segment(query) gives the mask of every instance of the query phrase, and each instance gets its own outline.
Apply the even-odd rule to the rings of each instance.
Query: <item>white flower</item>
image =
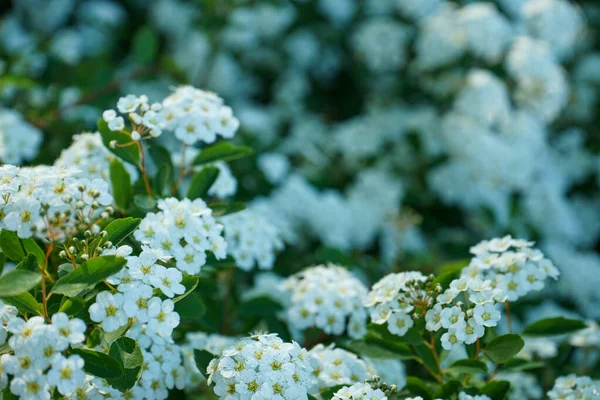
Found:
[[[75,318],[69,320],[68,316],[64,313],[57,313],[52,316],[52,324],[57,330],[58,336],[57,349],[64,350],[71,344],[75,344],[82,343],[85,339],[86,324],[81,319]]]
[[[124,291],[122,308],[128,318],[136,318],[139,322],[144,323],[148,322],[149,318],[149,303],[153,295],[153,291],[151,286],[142,283],[136,282],[136,284],[129,287],[127,291]]]
[[[388,330],[393,334],[400,336],[402,336],[415,324],[412,318],[409,314],[393,312],[387,322],[388,326]]]
[[[301,330],[314,326],[321,329],[330,334],[337,335],[343,334],[349,324],[366,326],[367,313],[362,303],[367,293],[366,287],[345,268],[331,264],[311,267],[286,279],[280,284],[280,288],[284,293],[284,300],[286,304],[286,318],[291,327]],[[352,330],[348,330],[348,335],[361,335],[364,330],[354,326]]]
[[[124,118],[119,116],[115,118],[108,122],[108,126],[111,131],[122,131],[125,127]]]
[[[490,327],[496,326],[501,317],[500,312],[496,309],[495,305],[491,303],[488,303],[484,305],[476,305],[473,311],[473,317],[478,324],[483,326]]]
[[[47,380],[46,375],[37,373],[32,371],[21,376],[13,378],[13,379],[10,385],[10,391],[21,398],[31,400],[49,400],[51,397]]]
[[[126,96],[119,98],[117,104],[117,108],[120,113],[127,114],[134,112],[137,110],[141,103],[140,99],[134,95],[130,94]]]
[[[102,328],[107,332],[112,332],[116,330],[127,323],[127,317],[122,308],[124,297],[121,293],[113,294],[105,291],[100,293],[96,296],[95,303],[90,306],[89,311],[91,320],[102,324]]]
[[[159,298],[155,297],[148,302],[148,312],[149,318],[147,332],[151,334],[156,334],[164,338],[170,337],[174,328],[178,326],[180,321],[179,313],[174,312],[174,305],[173,301],[169,299],[163,301]]]
[[[86,376],[83,370],[84,361],[79,355],[72,355],[67,358],[63,358],[59,361],[54,363],[48,373],[48,384],[52,386],[56,386],[58,391],[62,394],[66,396],[72,395],[78,387],[82,385]]]
[[[184,293],[186,289],[181,283],[183,277],[181,272],[175,268],[166,268],[157,264],[153,274],[150,278],[150,284],[154,287],[160,289],[164,295],[171,298]]]

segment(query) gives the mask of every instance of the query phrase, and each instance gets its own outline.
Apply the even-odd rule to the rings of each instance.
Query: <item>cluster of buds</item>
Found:
[[[382,381],[380,377],[376,375],[374,375],[370,378],[365,379],[365,383],[369,384],[374,391],[378,389],[382,391],[385,395],[388,399],[392,394],[396,392],[398,389],[397,385],[393,384],[390,385],[384,381]]]

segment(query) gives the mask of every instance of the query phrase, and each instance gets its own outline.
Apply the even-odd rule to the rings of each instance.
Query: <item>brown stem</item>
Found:
[[[181,158],[180,162],[180,166],[178,176],[176,180],[173,184],[171,188],[171,195],[175,195],[183,177],[185,176],[185,157],[188,146],[187,144],[184,144],[182,148]]]
[[[147,173],[146,169],[145,156],[145,155],[142,144],[138,141],[137,143],[139,151],[141,156],[141,161],[139,165],[138,163],[138,167],[141,171],[146,190],[149,198],[153,199],[153,196],[151,187]]]
[[[45,282],[47,274],[46,270],[49,257],[52,252],[54,248],[53,242],[50,242],[45,254],[44,261],[41,267],[41,271],[42,277],[41,281],[42,293],[42,299],[43,313],[45,318],[49,323],[51,320],[48,313],[47,307],[47,303],[50,296],[46,294],[46,287]]]

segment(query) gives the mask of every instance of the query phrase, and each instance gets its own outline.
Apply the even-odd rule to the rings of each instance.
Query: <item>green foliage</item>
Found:
[[[122,241],[134,232],[141,223],[141,219],[137,218],[128,217],[126,218],[118,219],[113,221],[106,226],[103,230],[108,234],[105,238],[106,241],[110,241],[114,246],[118,246]]]
[[[28,292],[27,292],[11,297],[7,297],[1,298],[5,303],[16,307],[18,311],[24,314],[35,315],[43,315],[43,308],[42,304],[38,303],[36,299]]]
[[[142,373],[143,359],[143,354],[137,342],[131,338],[125,337],[120,337],[111,344],[109,354],[112,358],[116,359],[123,371],[122,376],[114,378],[107,379],[108,383],[114,388],[123,392],[133,387],[139,379]]]
[[[25,270],[37,273],[39,274],[39,268],[37,258],[35,255],[30,253],[24,258],[21,261],[16,267],[15,269],[18,270]]]
[[[97,123],[97,128],[101,135],[103,143],[107,149],[120,158],[128,162],[137,166],[140,162],[140,155],[139,150],[136,144],[130,144],[132,141],[131,137],[121,132],[111,131],[109,128],[107,122],[100,118]],[[127,146],[111,148],[110,143],[115,140],[118,145],[125,145]]]
[[[194,349],[194,357],[196,365],[202,374],[206,376],[206,372],[209,364],[216,356],[205,350],[200,350]]]
[[[150,26],[144,26],[138,29],[133,38],[132,48],[132,52],[137,62],[141,64],[147,64],[154,60],[157,54],[159,45],[159,39],[157,34]]]
[[[506,381],[491,381],[484,386],[481,390],[481,394],[485,395],[489,397],[493,400],[504,400],[507,396],[510,389],[510,383]]]
[[[453,363],[448,369],[459,373],[473,374],[482,373],[487,373],[487,367],[485,363],[480,360],[472,359],[462,359],[464,360],[459,360]]]
[[[21,242],[26,253],[28,254],[32,254],[35,256],[38,265],[43,265],[45,258],[45,254],[41,247],[37,243],[34,239],[30,238],[26,239],[21,239]]]
[[[157,204],[156,200],[155,200],[144,194],[138,194],[134,196],[134,200],[133,201],[136,207],[138,207],[141,211],[148,212],[153,211],[155,208]]]
[[[131,178],[124,165],[116,158],[111,161],[109,169],[110,173],[110,178],[114,200],[116,205],[122,210],[126,210],[130,204],[133,194],[133,189],[131,185]]]
[[[282,310],[283,308],[280,303],[275,301],[271,298],[267,296],[261,296],[246,301],[240,304],[239,309],[240,314],[248,316],[262,316],[273,315]]]
[[[404,389],[408,391],[411,395],[413,394],[421,397],[425,400],[432,400],[433,396],[431,391],[425,382],[417,377],[409,376],[406,381],[406,384]]]
[[[245,210],[246,207],[244,203],[238,202],[216,202],[207,205],[211,208],[213,212],[212,215],[216,217],[224,216]]]
[[[64,298],[62,302],[58,311],[66,314],[70,317],[73,317],[77,315],[86,308],[86,303],[83,299],[77,298]]]
[[[540,320],[526,327],[523,331],[523,335],[539,337],[548,336],[553,336],[572,333],[587,328],[585,321],[573,319],[569,319],[562,317],[557,317],[555,318],[551,318]]]
[[[216,180],[219,174],[219,169],[213,166],[209,166],[204,168],[200,171],[196,173],[193,177],[186,197],[192,200],[199,198],[206,198],[207,195],[210,188]]]
[[[231,161],[250,156],[253,154],[253,148],[246,146],[238,146],[226,141],[223,141],[204,148],[193,161],[191,165],[201,165],[218,161]]]
[[[62,294],[69,297],[75,297],[86,291],[91,289],[104,280],[120,271],[126,264],[126,259],[121,257],[113,256],[100,256],[85,262],[76,269],[61,278],[57,281],[52,289],[52,293]]]
[[[509,334],[501,336],[495,338],[487,344],[483,350],[484,354],[492,361],[497,364],[500,364],[506,362],[520,352],[524,345],[524,342],[520,335],[516,334]]]
[[[0,247],[7,258],[14,262],[18,262],[25,256],[25,252],[19,239],[16,233],[14,232],[3,229],[0,233]]]
[[[27,292],[41,284],[41,274],[24,269],[16,269],[8,272],[0,277],[0,298],[11,297],[17,296]]]
[[[84,371],[88,374],[104,379],[116,379],[122,377],[124,373],[122,364],[114,358],[109,355],[96,351],[79,348],[71,349],[71,354],[76,354],[82,357],[85,363],[84,366]]]

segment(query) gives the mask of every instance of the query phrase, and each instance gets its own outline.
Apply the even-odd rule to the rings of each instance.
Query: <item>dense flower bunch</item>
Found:
[[[559,274],[558,270],[549,259],[545,258],[541,251],[532,248],[533,243],[520,239],[514,239],[510,236],[480,242],[471,248],[471,253],[475,255],[468,267],[462,270],[463,279],[470,280],[474,279],[476,283],[470,285],[477,285],[481,282],[491,281],[491,286],[501,290],[503,295],[507,296],[507,301],[515,301],[533,291],[541,291],[544,287],[544,281],[549,277],[556,280]]]
[[[226,138],[233,138],[239,126],[239,122],[233,115],[232,109],[224,104],[222,99],[216,94],[188,86],[184,86],[179,88],[171,95],[163,100],[162,104],[163,108],[162,114],[166,129],[174,131],[176,137],[185,144],[192,145],[198,142],[211,143],[217,139],[217,135]]]
[[[556,380],[552,389],[547,394],[551,400],[564,399],[568,399],[572,398],[577,399],[589,399],[591,400],[600,397],[600,382],[592,379],[586,376],[576,376],[574,373],[567,376],[560,377]]]
[[[159,103],[148,104],[149,100],[146,95],[137,96],[130,94],[120,98],[117,103],[117,111],[110,109],[103,112],[102,116],[111,131],[115,131],[129,135],[133,141],[139,141],[159,137],[166,125],[165,121],[166,117],[161,112],[163,106]],[[125,115],[131,125],[131,131],[125,130],[125,118],[121,115]],[[114,142],[112,146],[118,146]]]
[[[110,179],[110,163],[117,157],[108,150],[104,145],[100,133],[83,133],[73,136],[73,142],[70,147],[63,150],[53,165],[66,167],[73,166],[80,170],[78,176],[91,179],[98,178],[102,179],[108,182]],[[128,172],[133,178],[137,178],[137,171],[128,164],[126,166]]]
[[[26,321],[17,316],[17,309],[1,302],[3,328],[1,329],[4,343],[8,331],[11,335],[8,341],[8,345],[13,354],[3,354],[1,361],[3,369],[1,384],[5,388],[8,380],[6,374],[12,375],[10,382],[10,392],[22,398],[50,399],[50,390],[56,388],[61,395],[68,396],[73,395],[79,388],[83,387],[86,376],[83,370],[84,362],[80,355],[66,355],[66,351],[70,345],[80,345],[85,339],[86,324],[81,320],[76,318],[70,320],[64,312],[53,315],[51,323],[46,324],[44,318],[37,316],[31,317]]]
[[[342,266],[331,265],[320,265],[308,268],[288,278],[281,284],[281,288],[286,292],[288,304],[286,314],[286,319],[289,325],[295,329],[300,330],[316,327],[331,335],[340,335],[347,331],[348,335],[353,338],[361,337],[365,332],[367,313],[362,304],[367,292],[367,287]]]
[[[21,238],[39,237],[54,241],[74,236],[87,230],[100,231],[99,223],[112,213],[112,199],[106,181],[99,179],[75,178],[78,170],[74,168],[41,166],[21,168],[9,165],[0,166],[0,191],[2,195],[0,207],[0,228],[15,232]]]
[[[313,348],[308,352],[314,369],[313,374],[314,375],[313,384],[309,392],[312,393],[317,393],[329,387],[340,385],[350,385],[356,382],[361,382],[376,374],[369,367],[367,363],[359,358],[354,354],[339,348],[335,348],[334,344],[327,346],[320,344]]]
[[[37,156],[43,137],[42,132],[24,120],[22,116],[16,111],[0,108],[0,162],[10,164],[19,164],[24,162],[31,161]]]
[[[225,258],[227,245],[222,236],[223,226],[212,217],[212,211],[202,199],[196,199],[192,201],[188,199],[178,200],[174,198],[167,198],[158,201],[159,212],[147,214],[142,221],[140,227],[134,235],[137,240],[155,249],[161,249],[165,256],[176,258],[176,268],[188,274],[198,274],[201,268],[206,262],[206,252],[211,251],[217,259]]]
[[[283,249],[283,242],[276,227],[271,224],[264,218],[250,210],[246,210],[230,216],[225,216],[218,220],[223,224],[228,253],[233,256],[236,262],[236,266],[247,271],[251,269],[256,265],[261,269],[272,269],[275,261],[276,252]]]
[[[363,304],[371,309],[370,317],[372,322],[379,325],[386,324],[389,331],[393,334],[403,336],[414,324],[414,317],[430,306],[433,301],[431,292],[427,290],[427,285],[431,286],[431,279],[418,272],[406,272],[404,273],[390,274],[375,283],[365,300]]]
[[[214,391],[219,397],[236,398],[247,398],[256,396],[268,398],[307,399],[307,393],[311,380],[312,367],[307,352],[296,343],[286,343],[275,334],[257,334],[242,339],[234,345],[224,350],[221,357],[212,360],[207,371],[209,384],[214,383]]]
[[[388,396],[395,392],[398,388],[394,385],[388,386],[388,384],[384,382],[380,382],[380,378],[377,376],[373,376],[373,377],[365,380],[364,383],[356,383],[350,386],[345,386],[341,388],[334,394],[333,399],[360,400],[387,400]]]

